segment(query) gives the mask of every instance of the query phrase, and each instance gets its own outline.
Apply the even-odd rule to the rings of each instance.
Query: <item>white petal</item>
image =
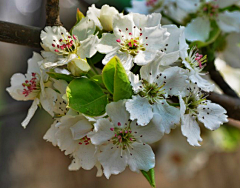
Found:
[[[28,76],[31,80],[31,75],[27,74],[26,73],[26,77],[22,74],[18,73],[15,73],[11,78],[11,87],[9,87],[6,89],[12,97],[16,100],[24,100],[22,101],[30,100],[34,100],[37,96],[39,93],[39,91],[33,92],[31,92],[28,96],[24,97],[26,96],[23,94],[23,88],[22,84],[25,83],[25,79],[26,81]]]
[[[54,147],[55,146],[57,145],[57,139],[56,135],[55,135],[58,130],[59,129],[55,126],[57,122],[58,121],[54,121],[54,122],[49,129],[48,129],[43,138],[45,140],[52,143]]]
[[[200,129],[198,124],[195,118],[190,114],[186,114],[182,120],[181,125],[181,130],[183,135],[187,137],[187,141],[188,141],[190,145],[195,146],[200,146],[199,141],[202,141],[202,138],[200,136]]]
[[[40,37],[43,43],[43,45],[44,45],[48,48],[49,48],[53,53],[55,48],[52,46],[54,39],[56,44],[60,44],[59,39],[63,38],[62,37],[61,33],[63,33],[64,36],[68,36],[70,35],[64,27],[60,26],[54,26],[52,27],[48,26],[44,28],[45,29],[41,31]]]
[[[131,72],[129,72],[128,77],[130,82],[132,86],[133,91],[136,93],[138,93],[140,90],[139,86],[142,86],[142,84],[139,80],[139,75],[136,75]]]
[[[71,171],[76,171],[80,169],[81,167],[80,161],[78,159],[74,158],[69,166],[68,165],[68,170]]]
[[[108,31],[113,31],[113,17],[118,14],[120,13],[113,7],[111,7],[107,5],[103,5],[100,12],[100,21],[103,27],[103,30]]]
[[[144,44],[148,44],[148,47],[146,47],[147,50],[149,46],[150,49],[156,50],[159,50],[165,48],[165,44],[166,44],[169,38],[170,33],[169,32],[168,33],[166,28],[161,28],[159,24],[158,26],[146,28],[145,26],[142,31],[142,39]],[[159,42],[156,42],[157,41]]]
[[[232,33],[227,36],[226,41],[227,43],[225,48],[223,52],[221,52],[221,54],[220,58],[223,58],[227,64],[234,68],[240,68],[240,60],[239,62],[240,56],[240,45],[239,47],[240,41],[240,34],[238,33]]]
[[[42,61],[43,59],[40,54],[39,54],[35,52],[33,52],[33,54],[32,58],[28,59],[28,69],[27,73],[39,73],[37,74],[41,75],[40,68],[38,62]]]
[[[151,144],[155,142],[156,142],[161,139],[164,134],[164,131],[161,126],[158,125],[153,122],[153,120],[151,120],[149,124],[145,126],[140,126],[135,122],[137,121],[133,121],[130,126],[131,128],[132,133],[138,142],[144,143]]]
[[[164,54],[164,56],[160,59],[159,64],[163,66],[168,66],[172,64],[178,60],[179,58],[179,51],[174,51],[176,52],[167,53],[169,54]]]
[[[94,23],[95,22],[91,20],[87,17],[83,18],[76,26],[75,25],[72,31],[72,34],[77,36],[80,42],[81,41],[82,41],[86,39],[92,35],[93,35],[96,29],[96,27]]]
[[[223,32],[240,32],[240,12],[238,11],[228,12],[230,11],[226,11],[224,12],[219,14],[217,22],[219,26]]]
[[[174,107],[169,105],[166,100],[159,100],[158,103],[153,105],[153,110],[154,116],[153,123],[158,124],[156,125],[161,126],[165,133],[169,134],[172,128],[173,130],[180,121],[180,112],[178,108]]]
[[[97,36],[96,35],[92,35],[90,36],[86,39],[80,42],[80,46],[78,50],[78,52],[77,52],[80,57],[81,58],[83,59],[87,58],[85,57],[90,58],[97,52],[96,45],[97,44],[99,40]]]
[[[41,54],[44,59],[44,63],[52,62],[56,62],[58,60],[59,56],[59,55],[54,52],[48,51],[43,51],[42,49]]]
[[[103,174],[102,167],[99,161],[97,161],[95,167],[96,165],[97,170],[97,174],[96,177],[101,177]]]
[[[130,151],[132,155],[128,154],[128,163],[129,167],[132,171],[139,172],[141,171],[139,170],[149,171],[150,169],[155,167],[155,156],[153,152],[151,147],[149,145],[135,142],[132,144],[133,150]]]
[[[94,3],[93,5],[92,3],[92,6],[88,8],[88,10],[86,14],[88,18],[94,21],[95,25],[101,29],[102,29],[102,26],[100,20],[99,21],[100,15],[100,9],[96,8]]]
[[[164,87],[163,87],[168,95],[175,95],[175,96],[179,94],[179,92],[186,90],[187,84],[186,79],[187,81],[186,71],[184,69],[177,67],[170,67],[162,72],[162,76],[160,77],[166,77],[166,83]]]
[[[116,40],[117,40],[117,37],[113,34],[108,33],[104,33],[102,36],[102,37],[99,43],[96,47],[99,52],[105,54],[110,52],[115,51],[120,48],[119,45]]]
[[[146,49],[145,51],[139,51],[139,53],[135,56],[134,60],[134,64],[135,62],[136,64],[141,66],[144,65],[148,64],[149,63],[154,60],[155,56],[156,58],[157,51],[155,50]]]
[[[186,39],[190,41],[205,41],[209,38],[210,28],[210,22],[207,18],[197,17],[197,18],[192,20],[186,27],[185,31]]]
[[[153,82],[158,74],[159,74],[159,62],[161,61],[157,61],[160,59],[156,59],[158,60],[151,62],[153,63],[150,63],[147,65],[141,67],[140,71],[141,79],[143,79],[149,82],[149,83],[153,83]],[[157,58],[159,58],[163,57],[161,56],[159,57]]]
[[[136,119],[138,124],[142,126],[144,126],[148,124],[152,118],[153,117],[152,106],[151,106],[146,98],[143,98],[138,95],[137,96],[133,96],[133,99],[131,99],[127,100],[126,104],[126,108],[127,110],[130,114],[130,118],[131,120],[135,120]]]
[[[228,122],[227,116],[226,113],[227,113],[225,109],[219,105],[214,103],[212,103],[209,101],[207,101],[207,105],[199,105],[197,109],[199,113],[198,116],[198,120],[202,122],[205,126],[207,128],[211,130],[215,130],[220,127],[221,124]]]
[[[88,133],[92,130],[93,126],[91,124],[87,119],[82,119],[84,120],[80,120],[75,124],[70,127],[70,129],[72,133],[74,141],[75,140],[77,140],[82,138],[88,134],[86,133]]]
[[[130,13],[130,14],[133,18],[134,23],[136,27],[141,28],[148,27],[152,27],[156,26],[160,24],[161,18],[162,17],[160,13],[155,13],[147,15],[145,15],[137,13]]]
[[[40,100],[41,104],[45,111],[47,111],[51,116],[55,115],[53,114],[54,108],[55,103],[54,102],[57,98],[57,93],[51,88],[47,88],[45,89],[45,93],[44,97],[41,93],[40,98]]]
[[[181,119],[184,119],[184,115],[186,110],[186,105],[183,99],[182,98],[181,94],[179,94],[179,98],[180,108],[180,115]]]
[[[124,68],[127,72],[129,70],[133,67],[133,63],[132,61],[133,57],[129,54],[126,52],[121,52],[121,51],[117,49],[115,50],[114,50],[106,55],[102,61],[102,62],[104,65],[108,63],[114,56],[117,56],[120,60],[120,61],[124,67]]]
[[[61,94],[65,94],[66,93],[66,89],[68,85],[68,83],[64,80],[54,80],[54,85],[53,83],[54,88],[58,90]]]
[[[95,150],[96,150],[94,145],[92,144],[87,144],[89,145],[82,144],[81,146],[80,144],[76,152],[73,153],[73,157],[78,161],[78,170],[81,167],[86,170],[90,170],[91,169],[95,166],[97,159],[96,155],[95,154]]]
[[[179,50],[179,42],[180,36],[182,32],[182,29],[179,28],[175,25],[165,25],[162,27],[167,29],[167,30],[170,34],[170,36],[167,42],[168,44],[169,45],[165,47],[166,49],[166,53],[177,51]]]
[[[114,126],[108,119],[104,118],[103,120],[103,118],[98,120],[97,121],[94,125],[94,129],[93,132],[89,133],[88,136],[91,140],[91,142],[95,145],[100,145],[107,142],[110,138],[111,139],[114,135],[113,131],[110,130],[110,128],[114,128]]]
[[[185,27],[181,26],[180,27],[181,31],[182,31],[180,35],[179,43],[179,47],[180,57],[183,59],[181,60],[185,60],[186,57],[188,57],[188,52],[186,51],[190,48],[189,47],[186,41],[185,32]]]
[[[37,99],[34,100],[31,106],[28,111],[27,117],[25,119],[21,124],[25,129],[31,119],[35,113],[38,107],[39,101],[38,97]]]
[[[113,51],[105,55],[104,59],[102,61],[103,65],[106,65],[113,57],[117,55],[117,51]]]
[[[236,3],[240,1],[238,0],[217,0],[217,4],[218,4],[220,8],[224,8],[235,4]]]
[[[126,155],[123,154],[121,159],[121,150],[122,149],[118,148],[112,144],[109,144],[105,146],[100,147],[102,152],[99,155],[98,159],[99,161],[102,165],[104,169],[104,174],[108,180],[110,176],[112,175],[110,174],[118,174],[125,170],[125,169],[127,165],[127,159]],[[110,148],[114,147],[113,148],[113,149]],[[122,152],[125,153],[125,151]]]
[[[106,111],[108,115],[111,119],[114,125],[114,126],[119,127],[124,127],[125,125],[125,123],[127,123],[129,119],[129,114],[126,109],[125,104],[126,100],[120,100],[117,102],[113,102],[109,103],[106,107]],[[118,124],[120,123],[121,125]]]
[[[121,52],[119,49],[116,55],[119,57],[119,58],[125,70],[128,71],[133,67],[133,56],[132,56],[129,54],[125,52]]]
[[[214,84],[212,84],[203,78],[197,73],[195,73],[191,75],[190,74],[189,78],[193,83],[197,83],[197,86],[203,90],[209,92],[213,91],[214,87]],[[193,72],[192,70],[191,72]]]
[[[71,129],[61,129],[63,130],[59,130],[56,134],[57,139],[58,143],[57,144],[61,151],[65,151],[65,155],[68,155],[73,153],[79,145],[79,141],[77,141],[73,140],[72,134],[70,130]]]
[[[113,23],[114,33],[117,38],[121,38],[121,36],[126,34],[129,33],[133,33],[133,29],[134,23],[131,16],[129,15],[125,15],[117,14],[113,19]]]

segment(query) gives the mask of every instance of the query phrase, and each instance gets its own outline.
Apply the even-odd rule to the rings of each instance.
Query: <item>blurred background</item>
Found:
[[[72,162],[70,158],[64,155],[59,149],[41,139],[53,121],[50,116],[42,110],[38,110],[25,131],[20,124],[27,114],[27,110],[30,106],[32,102],[19,102],[12,99],[4,89],[10,85],[10,78],[15,73],[25,73],[27,68],[27,61],[32,55],[33,50],[39,52],[39,49],[32,49],[27,47],[0,42],[0,56],[1,60],[0,77],[0,188],[124,188],[146,188],[150,186],[141,174],[134,173],[128,170],[116,176],[113,175],[108,181],[105,177],[96,178],[96,169],[89,171],[80,170],[76,172],[72,172],[68,171],[68,165]],[[225,124],[222,129],[211,134],[208,132],[203,132],[204,142],[201,148],[196,148],[189,146],[185,138],[179,134],[179,130],[175,130],[171,136],[166,136],[160,142],[154,146],[156,154],[156,179],[157,187],[162,188],[210,188],[214,187],[221,188],[240,188],[240,148],[238,144],[240,136],[239,130],[234,128],[229,128]],[[45,24],[45,0],[0,0],[0,20],[16,23],[24,25],[29,25],[43,28]],[[79,8],[84,14],[89,6],[94,3],[99,7],[104,4],[108,4],[114,6],[121,12],[130,5],[130,0],[60,0],[60,15],[63,25],[69,30],[75,22],[76,9]],[[226,81],[240,94],[240,71],[229,67],[221,60],[217,60],[217,68],[223,73]]]

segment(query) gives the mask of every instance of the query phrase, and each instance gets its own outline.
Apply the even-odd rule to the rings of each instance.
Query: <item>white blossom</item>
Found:
[[[189,13],[194,13],[197,9],[199,5],[200,1],[201,0],[132,0],[131,3],[132,3],[132,7],[126,9],[130,12],[136,13],[147,14],[155,12],[159,13],[161,12],[178,22],[182,23]]]
[[[187,137],[187,140],[191,146],[200,146],[199,141],[203,141],[200,135],[200,131],[199,122],[203,123],[205,127],[209,129],[210,130],[215,130],[220,127],[221,124],[228,122],[226,111],[224,108],[217,104],[213,103],[211,103],[211,101],[204,99],[206,98],[206,94],[200,90],[195,86],[191,85],[188,89],[189,93],[187,97],[183,97],[179,95],[180,104],[181,124],[181,126],[182,134]]]
[[[125,170],[127,164],[131,170],[138,172],[141,170],[147,171],[155,166],[155,157],[153,152],[151,148],[148,144],[153,143],[157,141],[161,138],[163,134],[160,128],[151,122],[145,127],[140,126],[134,121],[129,120],[129,114],[125,108],[125,100],[119,100],[121,101],[111,103],[107,105],[106,110],[110,120],[107,118],[101,118],[94,124],[94,128],[93,132],[89,135],[93,144],[98,145],[101,152],[99,154],[98,159],[104,169],[104,173],[107,178],[109,178],[111,174],[116,174],[120,173]]]
[[[130,70],[133,66],[133,62],[139,65],[144,65],[150,63],[156,56],[158,51],[165,48],[165,44],[166,44],[169,37],[169,34],[166,29],[160,26],[160,19],[161,17],[156,14],[154,14],[148,17],[147,20],[148,25],[136,23],[136,20],[140,20],[137,17],[142,15],[134,15],[135,19],[134,20],[132,15],[128,15],[124,16],[119,14],[113,18],[113,25],[114,29],[113,34],[109,33],[104,33],[100,42],[97,46],[98,51],[106,55],[102,62],[104,64],[108,63],[110,59],[115,56],[118,56],[123,64],[123,65],[126,70]],[[144,26],[140,28],[136,25]],[[152,27],[147,27],[149,25]]]
[[[87,17],[92,20],[93,20],[96,26],[105,31],[113,31],[113,17],[118,14],[120,13],[113,7],[107,6],[109,5],[104,5],[99,9],[95,7],[95,4],[94,4],[88,9],[87,13]]]
[[[136,119],[139,125],[144,126],[148,124],[152,119],[155,124],[163,128],[165,133],[169,133],[171,129],[175,127],[175,124],[178,124],[180,120],[180,116],[179,109],[168,104],[167,100],[166,100],[169,96],[178,95],[178,93],[182,91],[183,96],[186,87],[187,81],[186,83],[187,76],[183,74],[185,74],[185,70],[178,67],[174,67],[166,68],[163,72],[156,61],[151,64],[144,66],[140,69],[140,75],[141,79],[140,81],[138,75],[134,76],[135,75],[130,76],[130,80],[133,87],[134,92],[137,96],[134,96],[126,102],[126,108],[129,112],[131,121]]]
[[[33,57],[28,60],[28,67],[27,74],[23,74],[19,73],[14,74],[11,79],[11,86],[6,89],[13,98],[17,100],[25,101],[29,100],[33,100],[33,102],[29,110],[28,109],[28,114],[24,121],[22,122],[22,126],[25,128],[33,116],[38,107],[39,104],[51,115],[53,116],[54,102],[55,101],[57,97],[57,93],[51,88],[51,83],[47,74],[45,70],[41,70],[40,67],[41,66],[43,62],[43,58],[37,53],[33,53]]]
[[[80,115],[74,112],[69,112],[69,113],[53,123],[50,128],[44,136],[44,139],[51,142],[54,146],[58,146],[61,150],[61,151],[65,151],[65,155],[71,155],[73,158],[72,162],[69,167],[69,170],[78,170],[81,168],[88,170],[92,169],[95,165],[98,169],[97,176],[101,175],[101,166],[99,166],[99,162],[97,160],[97,149],[91,142],[89,136],[88,138],[88,133],[92,131],[93,127],[92,123],[84,116],[80,114]]]
[[[47,26],[41,33],[40,37],[42,41],[42,47],[45,49],[42,51],[42,55],[45,59],[44,68],[55,67],[64,65],[74,60],[84,65],[87,64],[86,57],[92,57],[96,53],[95,44],[99,41],[98,37],[94,34],[96,27],[93,21],[89,20],[89,18],[85,17],[75,26],[72,31],[72,36],[63,26],[52,26],[54,27]],[[86,69],[83,67],[84,71]]]
[[[187,69],[189,70],[189,78],[193,84],[194,83],[198,85],[197,86],[203,90],[208,92],[213,91],[214,87],[214,84],[209,83],[209,82],[200,76],[205,75],[205,73],[202,73],[202,71],[207,61],[207,57],[202,55],[197,52],[195,47],[194,47],[190,50],[189,54],[185,53],[183,53],[181,54],[182,62],[186,68]]]
[[[237,0],[232,0],[228,1],[224,0],[209,0],[205,2],[203,2],[199,5],[199,9],[197,12],[198,17],[191,20],[191,21],[186,27],[186,38],[190,41],[206,41],[209,37],[209,35],[211,30],[210,21],[215,20],[222,31],[226,33],[233,32],[240,32],[240,12],[238,11],[229,11],[227,10],[223,11],[219,10],[229,6],[230,6],[239,1]]]

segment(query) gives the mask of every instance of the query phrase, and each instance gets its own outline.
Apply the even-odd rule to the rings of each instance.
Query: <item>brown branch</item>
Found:
[[[46,25],[49,26],[62,26],[62,24],[60,20],[59,11],[59,0],[47,0],[46,9]]]
[[[240,120],[240,99],[228,96],[223,94],[211,93],[208,98],[209,99],[213,102],[219,104],[226,109],[229,117],[234,119],[236,120]]]
[[[228,118],[228,122],[229,120],[228,124],[239,129],[240,129],[240,121],[232,119],[233,118]]]
[[[40,36],[41,28],[34,27],[30,26],[25,26],[17,24],[1,21],[0,22],[0,41],[17,44],[32,47],[37,48],[41,48],[40,43]]]
[[[232,89],[224,79],[221,74],[217,69],[216,71],[216,68],[214,64],[214,62],[210,70],[209,71],[211,79],[216,83],[225,94],[236,98],[239,98],[238,94]]]

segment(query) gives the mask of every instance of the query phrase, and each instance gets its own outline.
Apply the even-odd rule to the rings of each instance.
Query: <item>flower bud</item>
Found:
[[[80,59],[75,59],[70,62],[69,62],[67,66],[69,70],[72,74],[72,75],[76,76],[80,76],[84,73],[88,72],[91,69],[89,65],[86,60],[87,59],[82,59],[78,58]]]
[[[113,18],[116,14],[120,13],[113,7],[109,7],[108,5],[103,5],[105,6],[102,6],[100,13],[100,21],[102,25],[104,30],[107,31],[112,31],[113,29]]]

